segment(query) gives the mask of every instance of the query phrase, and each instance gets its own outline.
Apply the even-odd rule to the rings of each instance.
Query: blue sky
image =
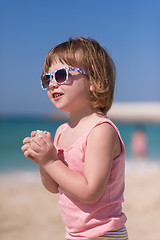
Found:
[[[138,101],[160,101],[160,0],[154,0],[82,0],[78,1],[74,0],[65,0],[53,1],[46,0],[42,1],[30,0],[25,1],[21,0],[0,0],[0,80],[1,84],[0,93],[0,116],[29,115],[44,115],[56,110],[50,102],[45,91],[41,91],[40,78],[45,57],[48,51],[57,44],[66,40],[71,36],[79,36],[90,37],[95,39],[108,50],[116,65],[117,71],[117,79],[115,97],[115,102]]]

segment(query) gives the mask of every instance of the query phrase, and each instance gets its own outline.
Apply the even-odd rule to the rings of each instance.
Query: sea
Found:
[[[24,157],[22,150],[21,152],[21,147],[23,144],[23,139],[28,136],[30,136],[31,131],[39,129],[40,130],[46,130],[51,132],[53,138],[58,125],[59,126],[67,120],[55,120],[48,118],[42,118],[44,117],[38,118],[24,118],[20,117],[18,118],[4,118],[0,119],[0,173],[4,172],[17,171],[27,171],[38,170],[38,165]],[[147,137],[148,143],[148,157],[149,161],[156,162],[160,161],[160,123],[151,123],[143,122],[145,123],[129,122],[114,122],[118,128],[120,132],[125,145],[126,153],[126,160],[127,162],[131,161],[131,152],[130,148],[131,144],[131,139],[134,132],[140,126],[145,132]]]

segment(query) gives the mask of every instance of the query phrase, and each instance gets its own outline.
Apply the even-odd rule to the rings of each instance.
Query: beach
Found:
[[[3,240],[17,240],[21,239],[26,240],[30,239],[47,240],[64,240],[65,230],[59,213],[58,202],[58,195],[54,195],[45,190],[41,183],[38,171],[33,171],[29,172],[25,171],[23,172],[0,173],[0,180],[0,239]],[[126,214],[128,219],[126,224],[128,229],[129,239],[132,240],[160,240],[159,215],[160,217],[160,193],[159,189],[160,175],[160,162],[155,163],[147,163],[127,164],[126,169],[125,203],[123,205],[123,210]]]

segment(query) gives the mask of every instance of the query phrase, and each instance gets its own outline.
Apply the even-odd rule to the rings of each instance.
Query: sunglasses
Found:
[[[83,74],[87,74],[88,73],[84,70],[78,68],[70,67],[66,67],[58,69],[57,70],[51,73],[45,73],[45,74],[41,76],[41,81],[42,89],[45,90],[49,87],[50,82],[54,79],[58,85],[64,84],[64,83],[68,81],[69,73],[69,71],[75,71]]]

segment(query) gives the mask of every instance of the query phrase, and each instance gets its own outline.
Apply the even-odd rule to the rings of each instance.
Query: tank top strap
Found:
[[[55,140],[55,145],[57,148],[60,137],[65,129],[67,128],[69,123],[67,123],[69,122],[65,123],[60,126],[58,131],[57,132]]]
[[[83,144],[83,149],[85,149],[87,144],[87,140],[89,135],[94,128],[104,123],[108,123],[109,124],[114,128],[117,133],[118,137],[119,137],[122,149],[122,153],[124,150],[124,144],[119,131],[115,124],[108,118],[105,116],[103,116],[100,120],[89,129],[86,133],[84,138],[82,139],[84,139]]]

